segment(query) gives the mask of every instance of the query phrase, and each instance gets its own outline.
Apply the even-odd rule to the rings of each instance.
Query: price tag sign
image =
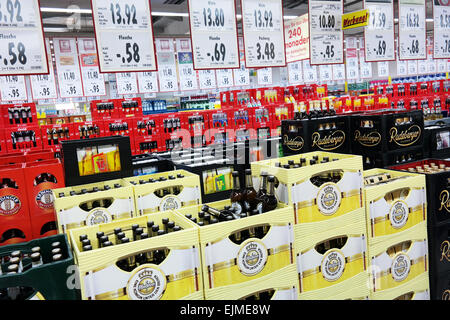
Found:
[[[81,77],[76,40],[73,38],[54,38],[53,41],[56,64],[60,94],[60,98],[72,98],[84,96]]]
[[[193,56],[195,69],[199,70],[225,68],[239,68],[238,36],[236,18],[236,9],[234,0],[188,0],[190,19],[190,26],[193,49]]]
[[[332,65],[333,73],[333,80],[338,81],[345,81],[345,65],[343,64],[334,64],[336,65]]]
[[[418,71],[417,73],[418,64],[417,60],[409,60],[411,61],[407,61],[407,71],[408,75],[417,75]]]
[[[192,52],[178,52],[178,68],[180,79],[180,87],[182,91],[197,90],[198,86],[196,72],[194,69],[193,62]]]
[[[340,64],[344,62],[343,37],[342,24],[343,4],[343,0],[331,0],[325,1],[309,0],[310,36],[310,59],[312,65],[333,64]]]
[[[198,73],[200,85],[200,89],[203,90],[214,89],[217,87],[216,82],[216,78],[214,70],[199,70]]]
[[[403,75],[407,75],[408,70],[407,63],[408,62],[404,61],[397,60],[396,62],[397,68],[397,75],[399,76]]]
[[[286,54],[287,61],[288,63],[293,62],[300,61],[305,59],[309,59],[309,23],[308,14],[305,14],[295,19],[289,20],[285,23]]]
[[[49,75],[34,75],[30,76],[31,85],[32,93],[33,100],[42,100],[57,99],[58,97],[56,86],[54,71],[53,64],[51,60],[49,62]],[[47,55],[51,57],[49,40],[46,39]]]
[[[134,94],[138,93],[137,74],[135,73],[129,72],[127,73],[116,73],[116,75],[117,91],[119,95],[127,95]]]
[[[369,10],[369,22],[368,26],[364,28],[365,46],[365,57],[367,62],[387,61],[391,61],[395,60],[394,21],[394,17],[393,0],[365,0],[365,9]]]
[[[317,70],[316,66],[312,66],[310,63],[310,62],[309,58],[308,60],[303,60],[303,64],[304,80],[305,83],[309,83],[316,82],[318,81]]]
[[[282,0],[241,0],[242,13],[245,55],[246,68],[282,67],[286,66],[286,58],[284,32],[284,25],[282,5]]]
[[[359,78],[359,72],[358,63],[359,61],[356,47],[352,47],[354,46],[349,44],[352,43],[356,43],[355,39],[353,38],[348,38],[347,40],[347,44],[348,46],[346,52],[346,76],[347,80],[354,80]]]
[[[426,11],[425,0],[399,0],[399,56],[400,60],[411,60],[426,59]]]
[[[437,72],[442,73],[446,72],[446,68],[447,60],[442,59],[438,59],[440,60],[437,60]]]
[[[100,73],[99,69],[96,45],[94,38],[77,38],[79,55],[83,85],[85,96],[106,96],[106,88],[103,74]]]
[[[216,69],[217,84],[219,88],[229,88],[234,86],[233,71],[232,69],[218,69],[217,71]]]
[[[387,61],[382,61],[384,62],[379,62],[377,63],[378,73],[378,77],[382,78],[386,78],[389,77],[389,62]]]
[[[424,74],[428,73],[428,60],[426,61],[421,61],[421,63],[418,63],[418,74]]]
[[[433,59],[432,56],[428,56],[427,63],[427,72],[430,73],[436,73],[437,71],[436,60]]]
[[[151,12],[150,0],[92,0],[92,14],[94,23],[97,42],[99,47],[100,69],[102,73],[111,72],[122,72],[155,71],[157,70]]]
[[[447,0],[443,0],[439,1],[436,0],[432,1],[433,5],[434,33],[434,59],[446,59],[450,58],[450,2]]]
[[[249,86],[250,84],[250,77],[249,70],[245,67],[245,63],[241,62],[241,66],[240,69],[234,69],[233,72],[234,76],[234,80],[235,86]]]
[[[321,82],[328,82],[332,80],[332,65],[320,65],[319,68],[319,77]]]
[[[272,85],[272,78],[273,74],[272,72],[272,68],[263,68],[257,70],[257,75],[258,85]]]
[[[364,79],[372,78],[372,63],[370,62],[365,62],[365,58],[364,39],[362,38],[361,37],[360,42],[359,61],[361,78]]]
[[[138,83],[139,93],[143,93],[145,94],[150,93],[154,93],[158,92],[158,84],[157,73],[155,72],[139,72],[138,74],[137,72],[138,79]]]
[[[157,54],[158,60],[158,64],[159,68],[158,73],[160,85],[160,92],[175,92],[179,90],[175,56],[173,52],[158,52]]]
[[[10,101],[25,101],[28,99],[27,94],[25,80],[25,76],[6,76],[0,77],[0,81],[1,89],[0,87],[1,98],[3,102]]]
[[[0,47],[0,75],[25,75],[48,74],[49,70],[48,65],[43,32],[42,22],[38,0],[0,0],[0,37],[2,44]]]
[[[301,62],[296,62],[288,63],[288,75],[289,83],[293,85],[295,85],[303,83],[303,75],[302,62],[300,61]]]

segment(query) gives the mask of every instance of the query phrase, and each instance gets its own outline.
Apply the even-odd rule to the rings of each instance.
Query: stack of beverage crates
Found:
[[[399,170],[419,173],[426,176],[426,182],[428,206],[428,240],[429,262],[430,291],[432,300],[450,300],[450,219],[449,215],[450,207],[450,199],[449,195],[450,187],[449,181],[450,175],[449,169],[450,165],[449,161],[433,159],[428,159],[420,161],[392,167],[393,170]]]
[[[429,300],[429,274],[427,232],[427,208],[425,176],[416,174],[382,169],[373,169],[364,172],[369,264],[370,278],[370,298],[374,300],[412,299]]]
[[[361,157],[323,152],[313,152],[284,158],[251,163],[255,189],[259,184],[259,176],[264,172],[277,178],[276,194],[279,201],[294,207],[294,247],[297,266],[297,273],[300,300],[343,299],[365,299],[369,296],[367,267],[366,230]]]
[[[28,152],[23,154],[11,155],[0,159],[1,184],[2,184],[0,195],[0,237],[0,245],[22,242],[51,235],[56,234],[56,221],[54,213],[54,199],[52,195],[52,189],[62,187],[65,185],[62,165],[59,159],[54,159],[54,154],[51,152]]]

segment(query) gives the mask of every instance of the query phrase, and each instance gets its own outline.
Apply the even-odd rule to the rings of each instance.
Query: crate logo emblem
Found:
[[[164,211],[180,209],[182,206],[182,204],[180,200],[176,197],[172,195],[169,195],[162,199],[160,207],[160,211]]]
[[[406,254],[402,253],[398,253],[394,258],[391,267],[391,272],[392,276],[395,281],[402,281],[406,279],[409,274],[411,266],[411,262],[409,258]]]
[[[443,190],[440,194],[439,198],[441,202],[441,207],[440,205],[439,211],[443,211],[441,210],[444,209],[448,212],[450,213],[450,195],[448,191],[447,190]]]
[[[13,195],[8,195],[0,197],[0,215],[9,216],[13,215],[19,212],[21,205],[19,198]]]
[[[322,186],[317,195],[317,205],[320,212],[324,215],[328,216],[332,215],[337,212],[340,206],[342,200],[342,196],[340,191],[336,185],[332,183],[327,183]]]
[[[389,214],[390,222],[393,228],[399,229],[406,225],[409,215],[409,209],[406,203],[400,200],[397,200],[391,207]]]
[[[35,200],[36,200],[37,205],[42,209],[49,209],[53,208],[54,198],[52,192],[52,190],[48,189],[47,190],[43,190],[38,193]]]
[[[107,223],[109,223],[112,221],[112,217],[107,210],[106,210],[102,208],[96,208],[89,213],[86,219],[86,225],[89,226]]]
[[[136,269],[133,273],[128,282],[127,289],[128,297],[132,300],[159,300],[164,293],[166,289],[167,282],[166,277],[162,271],[155,266],[151,265],[143,265]]]
[[[399,133],[397,128],[393,126],[390,130],[390,138],[389,143],[393,142],[400,146],[406,147],[407,146],[413,145],[415,143],[420,139],[421,135],[421,129],[418,125],[414,125],[409,128],[410,129],[404,130]]]
[[[444,291],[442,296],[442,300],[450,300],[450,289],[448,289]]]
[[[345,142],[345,138],[346,138],[345,132],[341,130],[337,130],[331,134],[323,137],[320,136],[322,135],[318,132],[314,132],[312,135],[312,147],[318,146],[317,147],[321,150],[328,151],[335,150],[342,146]]]
[[[363,146],[370,147],[374,147],[378,145],[381,141],[381,136],[379,132],[375,131],[371,132],[367,134],[363,134],[358,130],[355,131],[355,136],[354,140],[358,142]]]
[[[328,251],[325,255],[322,260],[321,267],[322,274],[324,278],[328,281],[332,282],[338,280],[342,275],[345,269],[346,262],[345,257],[341,251],[337,249],[333,249]]]
[[[440,248],[442,255],[440,261],[440,262],[444,261],[444,259],[449,262],[450,262],[450,242],[447,240],[446,240],[442,242]]]
[[[293,151],[298,151],[302,149],[304,145],[304,139],[300,136],[294,137],[296,138],[291,139],[286,135],[284,135],[283,140],[284,145]]]
[[[264,243],[258,240],[249,239],[242,244],[237,257],[237,264],[239,269],[241,273],[247,276],[252,276],[256,275],[261,272],[264,268],[267,262],[268,256],[268,251]]]

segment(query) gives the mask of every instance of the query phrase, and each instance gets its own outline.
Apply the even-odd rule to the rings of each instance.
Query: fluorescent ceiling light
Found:
[[[180,17],[188,17],[189,15],[188,13],[184,13],[168,12],[152,12],[152,16],[163,16]]]
[[[74,9],[66,8],[49,8],[43,7],[39,9],[42,12],[61,13],[80,13],[91,14],[92,12],[92,10],[88,9],[80,9],[72,8]]]

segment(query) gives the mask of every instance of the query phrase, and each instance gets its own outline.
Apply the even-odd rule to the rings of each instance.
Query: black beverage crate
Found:
[[[446,125],[442,126],[425,127],[424,144],[425,151],[427,152],[427,157],[434,158],[438,158],[443,159],[450,158],[450,125]]]
[[[417,147],[404,148],[398,151],[385,152],[377,151],[369,152],[371,151],[361,152],[355,152],[355,154],[362,155],[363,159],[363,165],[365,170],[376,168],[385,168],[389,166],[396,165],[404,164],[416,161],[424,158],[425,154],[422,146]]]
[[[174,170],[173,163],[168,159],[163,159],[159,157],[155,154],[143,154],[141,155],[132,156],[132,162],[133,176],[146,175],[156,173],[166,172]]]
[[[325,117],[316,119],[294,120],[282,120],[282,140],[283,152],[285,156],[317,151],[323,151],[341,153],[350,153],[350,143],[348,134],[350,125],[348,116],[335,116],[331,117]]]
[[[430,277],[430,282],[431,300],[450,300],[450,272],[446,273],[442,273],[436,277]]]

